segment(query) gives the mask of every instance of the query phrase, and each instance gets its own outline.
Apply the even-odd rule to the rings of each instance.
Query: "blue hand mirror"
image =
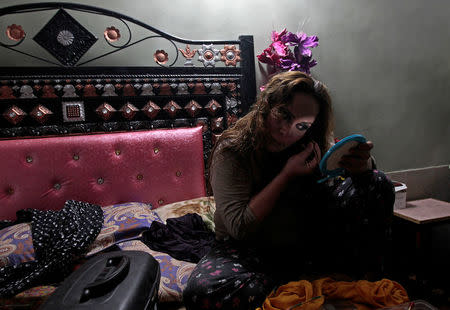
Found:
[[[319,164],[319,168],[321,172],[325,177],[317,182],[321,183],[330,178],[335,177],[344,173],[345,169],[339,166],[339,162],[343,156],[349,154],[350,149],[356,146],[360,143],[364,143],[367,141],[365,137],[359,134],[354,134],[344,138],[331,147],[322,158]]]

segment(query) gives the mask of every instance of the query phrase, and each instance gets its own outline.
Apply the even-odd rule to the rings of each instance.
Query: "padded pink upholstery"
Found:
[[[16,211],[23,208],[50,209],[60,209],[66,200],[71,199],[85,201],[102,205],[126,202],[149,202],[155,207],[174,202],[204,196],[205,190],[202,127],[194,128],[164,129],[158,130],[48,138],[8,140],[0,141],[0,219],[15,219]]]

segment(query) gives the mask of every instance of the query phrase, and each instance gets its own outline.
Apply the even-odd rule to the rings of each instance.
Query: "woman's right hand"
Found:
[[[304,175],[308,175],[312,174],[320,162],[321,156],[320,148],[316,142],[313,141],[308,144],[304,150],[299,153],[294,155],[289,158],[282,171],[289,179],[298,176]]]

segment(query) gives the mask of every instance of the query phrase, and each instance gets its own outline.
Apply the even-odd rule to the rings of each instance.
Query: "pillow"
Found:
[[[159,299],[159,302],[163,303],[168,302],[176,302],[174,303],[182,302],[182,293],[187,284],[189,277],[196,265],[196,264],[184,261],[181,261],[173,258],[168,254],[152,250],[139,240],[134,240],[123,242],[117,244],[121,250],[133,250],[146,252],[153,256],[160,264],[161,277],[158,295]]]
[[[131,202],[125,203],[102,207],[104,214],[104,221],[102,229],[94,242],[89,246],[87,256],[90,256],[106,249],[119,242],[139,238],[143,231],[144,231],[150,227],[153,221],[161,221],[156,213],[151,209],[151,205],[137,202]]]
[[[125,203],[102,207],[104,214],[104,221],[102,229],[97,237],[88,249],[86,256],[90,256],[108,248],[119,242],[138,238],[144,230],[148,229],[153,221],[161,221],[156,213],[151,210],[151,205],[143,203],[133,202]],[[35,254],[32,241],[31,223],[20,223],[0,230],[0,267],[19,264],[25,262],[35,260]]]
[[[215,227],[214,223],[215,201],[213,195],[208,197],[201,197],[193,199],[182,201],[177,202],[168,204],[152,210],[158,215],[161,220],[165,223],[168,218],[180,217],[189,213],[196,213],[200,215],[208,228],[214,232]]]
[[[11,265],[16,265],[25,262],[34,260],[35,254],[32,241],[31,227],[31,223],[21,223],[7,227],[0,230],[0,267]]]

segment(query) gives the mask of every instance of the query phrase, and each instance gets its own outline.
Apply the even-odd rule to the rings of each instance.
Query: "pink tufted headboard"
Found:
[[[147,202],[156,207],[169,203],[206,195],[205,188],[202,131],[202,127],[167,129],[144,131],[31,139],[0,140],[0,219],[15,219],[16,211],[23,208],[50,209],[60,209],[66,200],[71,199],[85,201],[102,205],[132,201]]]

